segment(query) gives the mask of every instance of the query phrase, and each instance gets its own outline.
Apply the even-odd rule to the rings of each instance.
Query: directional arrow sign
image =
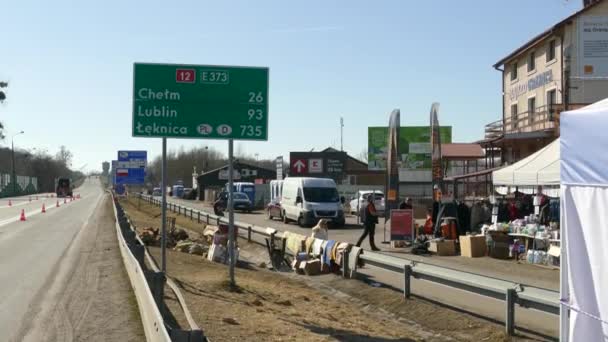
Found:
[[[306,163],[302,160],[300,159],[298,159],[293,161],[292,168],[293,172],[299,174],[306,173],[306,169],[307,169]]]

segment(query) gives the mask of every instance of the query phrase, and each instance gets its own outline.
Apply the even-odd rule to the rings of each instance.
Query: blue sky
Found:
[[[439,123],[453,126],[453,140],[462,143],[483,138],[483,125],[501,118],[500,73],[490,67],[498,60],[532,37],[580,8],[582,0],[512,0],[507,2],[487,0],[361,1],[67,1],[4,1],[0,8],[2,31],[0,50],[0,78],[10,82],[6,102],[0,106],[0,117],[10,133],[24,129],[27,133],[15,139],[16,145],[23,148],[45,148],[54,154],[62,143],[74,152],[74,167],[87,165],[86,170],[101,169],[101,161],[115,159],[118,149],[146,149],[152,157],[160,153],[161,139],[131,138],[132,65],[134,61],[145,62],[265,66],[270,68],[270,121],[269,142],[237,143],[237,150],[270,158],[296,151],[319,149],[332,145],[339,148],[339,117],[344,116],[344,149],[356,157],[367,145],[367,127],[387,125],[389,113],[395,108],[401,109],[401,125],[427,125],[431,102],[440,102]],[[212,140],[180,140],[169,140],[169,148],[209,145],[226,152],[227,142]]]

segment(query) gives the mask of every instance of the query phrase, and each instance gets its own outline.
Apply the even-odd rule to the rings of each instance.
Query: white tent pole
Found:
[[[561,303],[562,299],[567,300],[569,297],[568,270],[567,242],[566,235],[566,226],[564,201],[566,198],[567,185],[561,185],[560,204],[560,283],[560,332],[560,341],[565,342],[569,342],[569,309]]]

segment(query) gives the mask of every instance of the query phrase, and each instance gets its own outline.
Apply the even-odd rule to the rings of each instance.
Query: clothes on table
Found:
[[[453,202],[445,202],[440,205],[438,214],[436,220],[434,223],[434,232],[436,237],[442,236],[442,230],[443,220],[445,217],[449,217],[454,218],[455,222],[455,228],[458,232],[458,212],[457,205]]]
[[[323,253],[322,260],[325,265],[330,266],[331,266],[332,254],[334,246],[336,242],[335,240],[328,240],[323,249]]]
[[[508,204],[504,201],[502,201],[498,203],[498,207],[497,222],[510,222],[509,217]]]
[[[457,227],[459,236],[460,235],[466,235],[466,232],[470,231],[470,209],[464,202],[460,202],[457,207],[457,211],[458,223]]]
[[[351,271],[349,276],[352,278],[358,267],[359,257],[362,251],[361,247],[353,246],[350,251],[349,253],[348,262],[349,267]]]
[[[306,240],[305,236],[294,233],[289,232],[285,232],[284,231],[283,236],[286,240],[286,249],[292,253],[294,255],[302,251],[302,243]]]
[[[559,222],[560,220],[560,203],[559,199],[551,199],[549,203],[549,207],[550,215],[549,213],[550,222]]]
[[[306,253],[310,253],[315,239],[312,237],[307,237],[305,243],[305,251]]]
[[[344,242],[339,242],[341,243],[338,243],[335,249],[336,250],[335,261],[338,265],[342,265],[342,258],[344,257],[344,253],[350,250],[350,249],[352,245],[348,243]]]
[[[511,201],[508,205],[509,217],[509,221],[513,221],[517,219],[518,219],[519,213],[519,212],[516,205],[514,201]]]
[[[314,241],[312,245],[311,251],[310,253],[315,257],[319,256],[321,253],[322,243],[323,245],[324,240],[318,239],[314,239]]]

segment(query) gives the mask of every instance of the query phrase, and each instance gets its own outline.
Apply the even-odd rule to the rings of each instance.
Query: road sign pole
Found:
[[[235,256],[234,225],[234,220],[233,197],[233,139],[229,139],[229,166],[228,170],[229,174],[228,178],[229,184],[228,212],[229,220],[229,237],[228,241],[229,261],[229,269],[230,285],[235,286],[234,268],[235,266]]]
[[[162,198],[161,221],[162,219],[161,228],[161,270],[164,274],[166,271],[166,218],[167,200],[166,196],[167,182],[167,170],[166,147],[166,138],[162,138],[162,169],[161,174],[162,182],[161,180],[162,188]]]

